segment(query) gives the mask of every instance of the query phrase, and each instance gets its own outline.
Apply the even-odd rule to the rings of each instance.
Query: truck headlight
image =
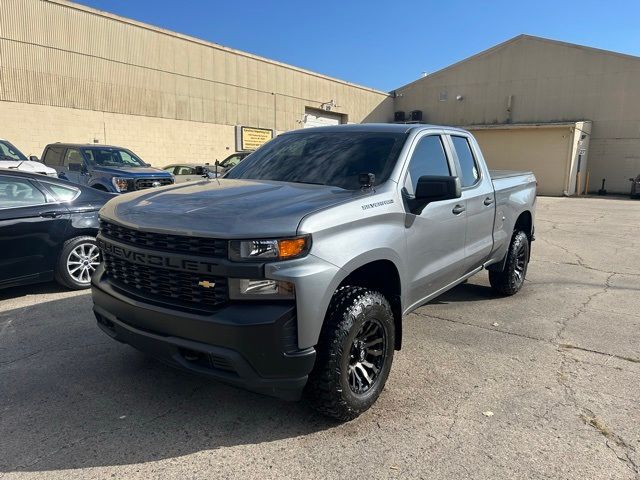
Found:
[[[311,245],[311,237],[307,235],[297,237],[284,239],[252,240],[247,240],[231,241],[229,248],[229,258],[236,261],[285,260],[302,257],[308,253]]]
[[[290,300],[295,298],[295,292],[294,285],[290,282],[266,279],[245,279],[229,278],[229,298],[233,300]]]
[[[132,179],[123,177],[113,177],[112,179],[112,183],[116,190],[116,191],[120,192],[124,192],[129,190],[129,186],[132,181]]]

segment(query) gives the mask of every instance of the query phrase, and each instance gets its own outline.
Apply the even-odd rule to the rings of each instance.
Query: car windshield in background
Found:
[[[28,159],[16,148],[8,142],[4,141],[0,141],[0,160],[25,161]]]
[[[321,133],[287,134],[278,137],[253,153],[227,174],[225,178],[281,181],[288,182],[329,185],[351,190],[360,188],[359,173],[375,173],[376,184],[381,184],[387,180],[395,164],[405,139],[404,133],[338,132]]]
[[[127,150],[112,148],[83,148],[82,152],[90,165],[92,166],[111,167],[145,167],[146,163],[136,156]]]
[[[219,166],[225,168],[230,168],[236,165],[242,160],[243,156],[241,155],[234,155],[229,157],[228,157],[221,162],[220,162]]]

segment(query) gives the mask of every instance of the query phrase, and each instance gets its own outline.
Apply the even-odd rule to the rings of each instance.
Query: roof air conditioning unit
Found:
[[[415,110],[410,112],[410,120],[413,121],[422,121],[422,111],[420,110]]]
[[[405,120],[405,112],[403,111],[396,111],[394,114],[394,121],[397,122],[404,122]]]

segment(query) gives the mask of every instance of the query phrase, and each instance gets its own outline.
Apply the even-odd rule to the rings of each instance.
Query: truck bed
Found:
[[[491,169],[489,170],[492,180],[496,180],[524,175],[529,175],[533,173],[530,171],[525,171],[503,170],[495,170]]]

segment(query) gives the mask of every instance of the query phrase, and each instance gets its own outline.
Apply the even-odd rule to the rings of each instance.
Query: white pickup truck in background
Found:
[[[11,169],[40,174],[54,177],[58,177],[56,170],[47,166],[40,162],[34,157],[29,159],[19,150],[16,147],[6,140],[0,139],[0,168]]]

